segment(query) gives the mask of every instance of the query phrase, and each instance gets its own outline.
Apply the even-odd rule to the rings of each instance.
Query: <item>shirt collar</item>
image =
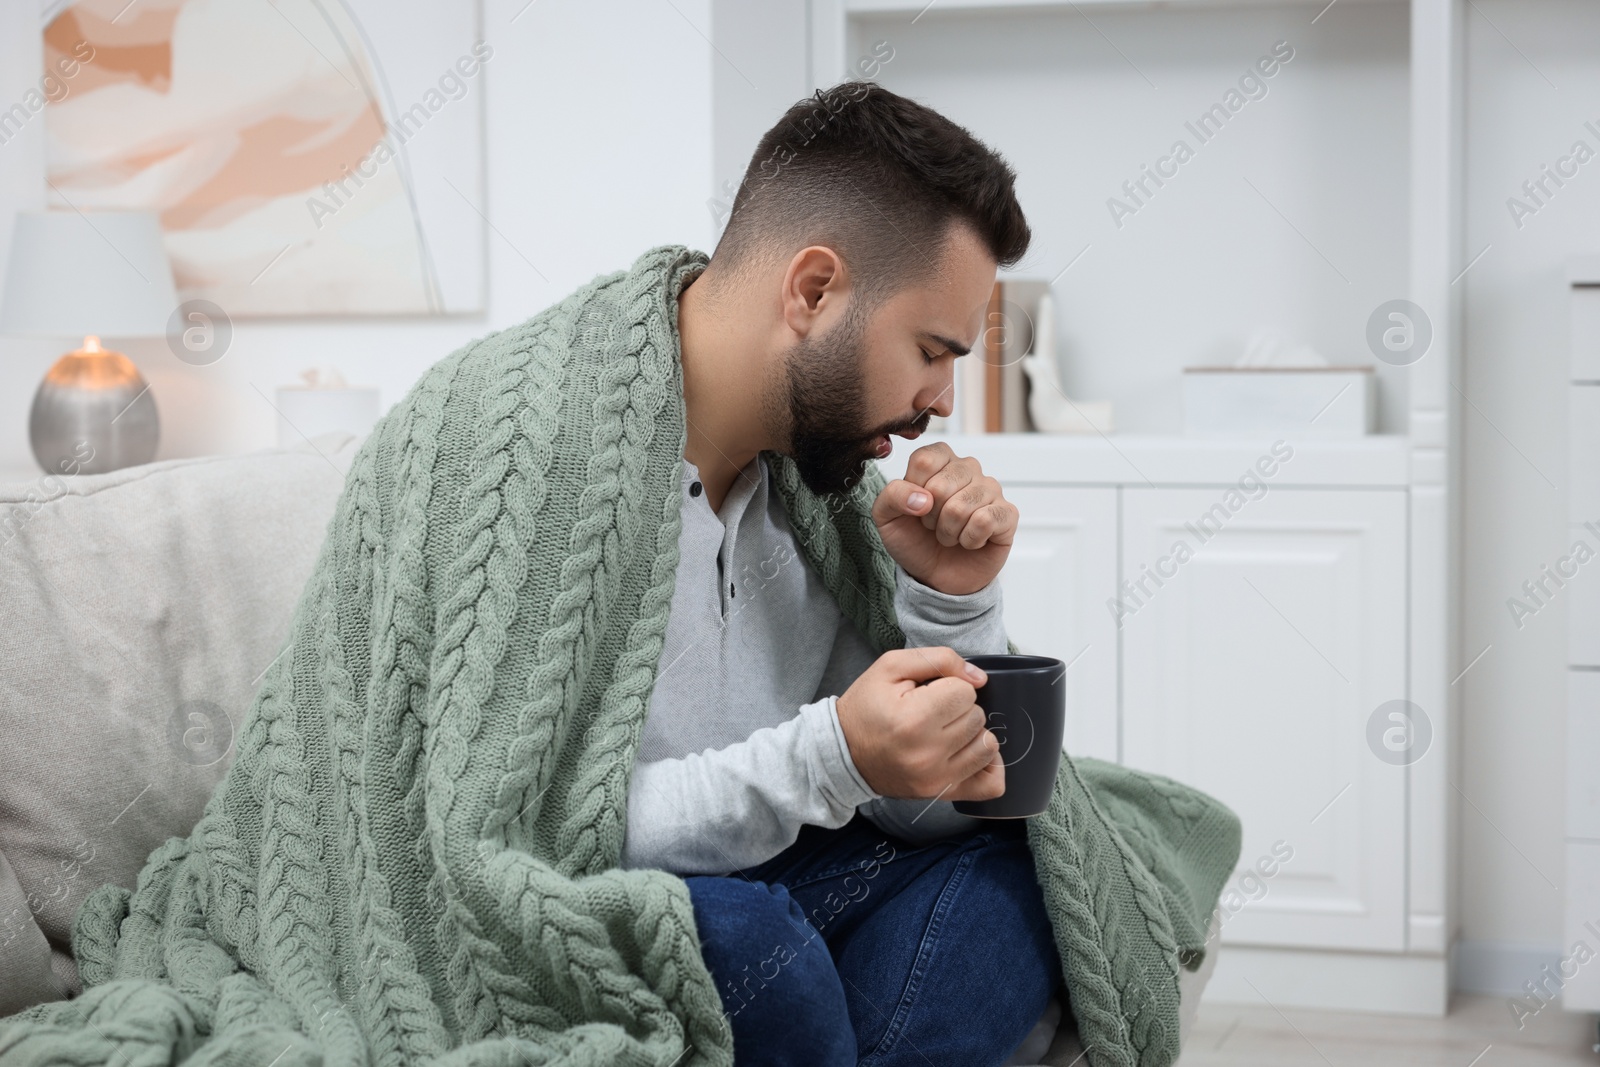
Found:
[[[768,471],[762,456],[759,452],[736,476],[723,502],[721,509],[714,513],[725,526],[738,521],[752,505],[765,507],[768,488]],[[701,479],[698,468],[685,457],[683,461],[685,466],[684,493],[690,497],[689,488],[692,483]]]

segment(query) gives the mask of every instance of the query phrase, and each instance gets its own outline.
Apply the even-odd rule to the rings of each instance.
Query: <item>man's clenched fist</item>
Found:
[[[986,714],[975,704],[976,690],[987,677],[950,648],[937,646],[885,651],[837,700],[838,715],[852,759],[861,775],[876,793],[889,797],[977,800],[996,798],[1004,792],[1004,768],[999,755],[999,741],[986,726]]]
[[[930,587],[952,595],[965,595],[984,588],[998,574],[1011,549],[1019,520],[1018,508],[1004,497],[999,481],[984,474],[977,459],[957,456],[947,443],[937,442],[919,448],[910,456],[904,478],[888,482],[874,501],[872,516],[887,551],[907,574]]]

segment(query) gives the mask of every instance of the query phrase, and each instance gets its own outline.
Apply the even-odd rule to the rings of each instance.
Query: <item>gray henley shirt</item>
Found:
[[[662,653],[630,784],[621,867],[660,868],[679,874],[724,874],[761,863],[795,842],[801,826],[842,827],[858,809],[880,829],[912,842],[938,839],[982,821],[955,812],[949,800],[882,797],[860,777],[836,714],[836,699],[875,658],[871,648],[804,560],[760,454],[741,470],[718,513],[711,509],[694,465],[684,459],[680,558]],[[969,595],[950,595],[927,586],[897,568],[895,606],[907,647],[948,646],[965,656],[1007,651],[999,582]]]

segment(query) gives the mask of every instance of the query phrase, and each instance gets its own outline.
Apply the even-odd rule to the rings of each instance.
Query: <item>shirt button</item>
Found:
[[[696,497],[700,496],[702,491],[702,485],[700,481],[693,481],[689,489],[691,496]]]

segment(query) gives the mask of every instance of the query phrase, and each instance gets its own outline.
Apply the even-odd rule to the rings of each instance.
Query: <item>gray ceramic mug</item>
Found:
[[[1022,818],[1038,815],[1047,808],[1061,760],[1065,713],[1064,662],[1058,659],[1044,656],[999,654],[965,657],[988,674],[986,683],[976,689],[976,702],[986,713],[987,725],[1000,742],[999,753],[1005,768],[1005,793],[991,800],[954,800],[952,808],[961,814],[984,818]]]

